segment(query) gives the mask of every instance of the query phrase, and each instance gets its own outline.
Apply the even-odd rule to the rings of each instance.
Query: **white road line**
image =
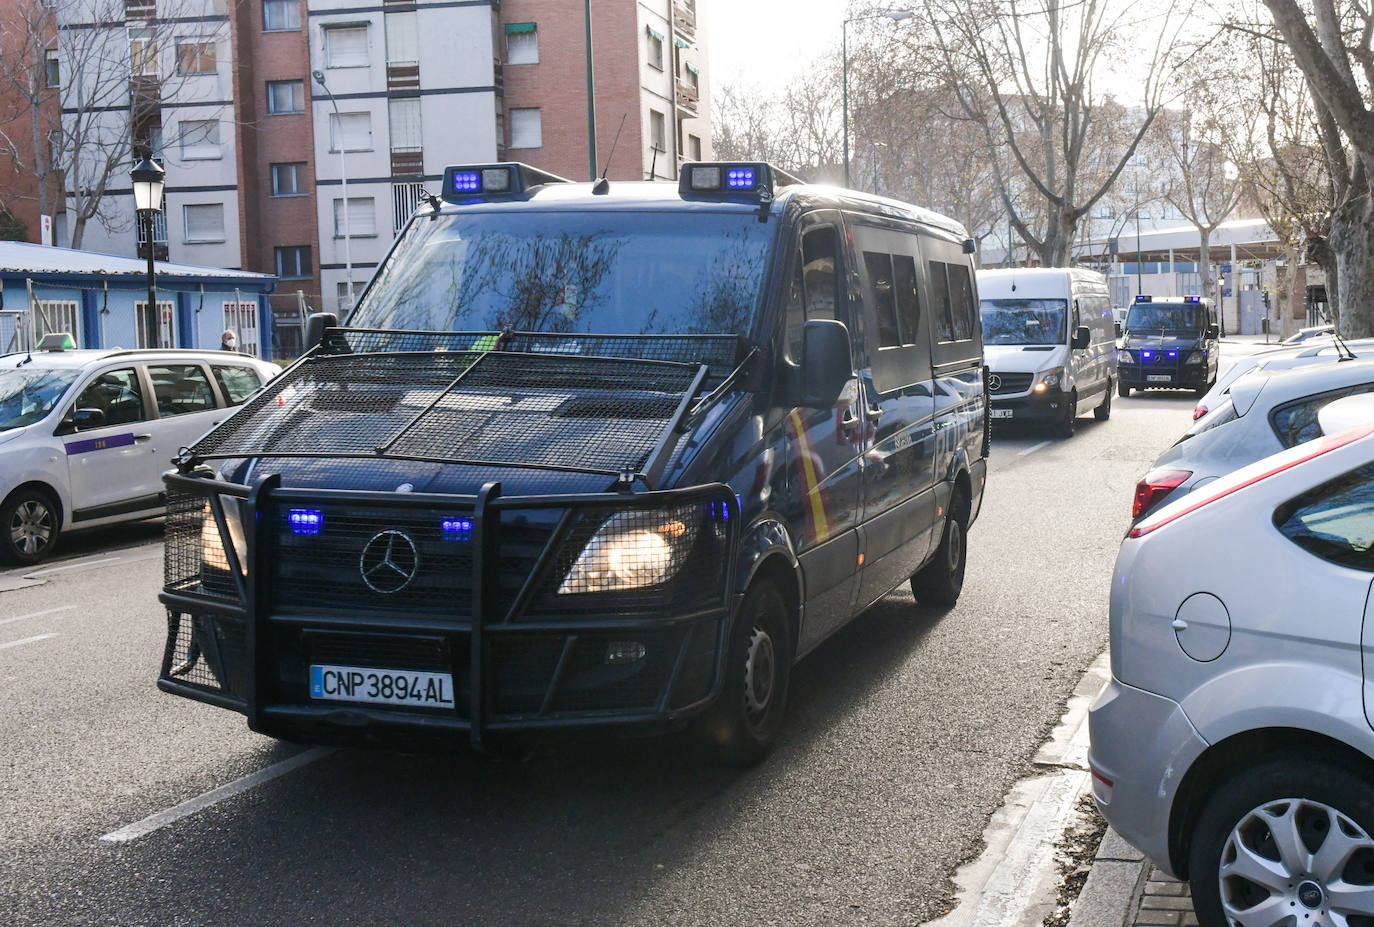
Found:
[[[82,568],[111,563],[121,562],[122,558],[114,557],[108,557],[99,559],[77,561],[72,563],[39,570],[24,574],[26,578],[36,578]]]
[[[315,747],[222,786],[207,792],[100,837],[101,842],[122,843],[135,840],[220,802],[314,762],[334,752],[334,748],[324,747]]]
[[[4,619],[0,619],[0,626],[15,623],[21,621],[72,610],[76,607],[74,606],[62,606]]]
[[[0,644],[0,650],[3,650],[56,637],[57,633],[54,632],[33,636],[2,644]]]
[[[1045,440],[1022,450],[1017,452],[1017,456],[1025,456],[1052,444],[1053,442],[1049,440]]]

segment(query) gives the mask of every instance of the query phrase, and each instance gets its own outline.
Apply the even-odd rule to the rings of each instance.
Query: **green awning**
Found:
[[[674,35],[673,39],[674,45],[680,48],[691,48],[690,44],[678,35]]]
[[[505,32],[509,34],[531,33],[536,31],[536,27],[535,23],[509,23],[505,25]]]
[[[648,33],[656,40],[660,42],[664,40],[664,36],[656,31],[651,27],[646,26]]]
[[[689,63],[685,65],[685,66],[688,71],[695,75],[699,75],[699,69],[694,65]]]

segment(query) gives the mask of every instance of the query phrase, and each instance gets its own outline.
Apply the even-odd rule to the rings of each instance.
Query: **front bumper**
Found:
[[[1209,379],[1209,368],[1207,363],[1189,365],[1175,362],[1145,364],[1118,362],[1118,378],[1121,385],[1137,389],[1159,388],[1166,389],[1197,389],[1205,386]]]
[[[1040,393],[1030,392],[1017,396],[1004,397],[994,394],[990,396],[993,423],[997,424],[1029,422],[1039,424],[1063,421],[1065,414],[1065,408],[1070,398],[1057,388]]]
[[[479,749],[488,735],[598,727],[667,729],[708,706],[721,685],[737,540],[738,500],[721,484],[663,492],[501,497],[499,484],[488,484],[476,497],[285,489],[271,476],[250,488],[208,478],[168,474],[167,580],[159,599],[168,607],[168,636],[158,686],[164,691],[243,713],[253,731],[310,742],[434,745],[467,741]],[[559,581],[607,514],[686,507],[702,512],[688,558],[674,579],[637,591],[560,595]],[[451,676],[453,697],[448,707],[365,704],[311,697],[310,666],[345,666]],[[430,570],[429,586],[417,579],[405,596],[376,594],[351,581],[361,555],[342,551],[373,533],[402,530],[415,539],[417,571]],[[460,552],[443,561],[419,526],[441,520],[464,522]],[[318,537],[297,538],[283,529],[292,512],[322,512]],[[227,526],[236,516],[250,528],[237,544]],[[303,541],[333,546],[315,564]],[[204,546],[203,533],[218,528],[223,552]],[[530,525],[547,515],[547,533],[533,533]]]
[[[1173,802],[1184,775],[1207,746],[1175,701],[1124,684],[1113,678],[1091,707],[1089,717],[1091,744],[1089,754],[1095,803],[1108,823],[1131,844],[1143,851],[1156,866],[1172,876],[1176,875],[1169,853],[1169,825]]]

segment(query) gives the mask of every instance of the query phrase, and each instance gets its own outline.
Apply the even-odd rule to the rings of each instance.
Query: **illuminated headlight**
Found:
[[[201,551],[202,567],[229,573],[229,561],[209,501],[204,504],[201,538]],[[227,500],[223,506],[226,525],[229,531],[231,541],[240,564],[246,571],[247,565],[245,560],[246,544],[241,524],[233,502]]]
[[[1130,350],[1120,350],[1118,358],[1119,362],[1131,364],[1135,363],[1136,361],[1135,353]]]
[[[1206,361],[1206,351],[1194,350],[1188,356],[1184,365],[1199,365]]]
[[[589,541],[559,587],[559,594],[604,592],[641,588],[662,583],[674,575],[686,559],[697,531],[700,512],[698,506],[685,506],[672,509],[622,512],[608,519]]]
[[[1056,368],[1040,373],[1034,388],[1034,392],[1042,392],[1059,387],[1060,385],[1063,373],[1063,368]]]

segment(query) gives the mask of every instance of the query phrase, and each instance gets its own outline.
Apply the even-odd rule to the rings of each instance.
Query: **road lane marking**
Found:
[[[2,644],[0,644],[0,650],[3,650],[31,643],[49,639],[58,636],[56,632],[53,632],[44,634],[33,636]]]
[[[25,578],[39,578],[45,576],[98,565],[121,562],[123,558],[113,557],[107,557],[101,559],[76,561],[69,564],[42,569],[24,574]]]
[[[16,623],[20,621],[36,618],[67,611],[73,610],[76,606],[62,606],[4,619],[0,619],[0,626]]]
[[[1017,456],[1025,456],[1036,451],[1052,444],[1053,442],[1049,440],[1045,440],[1022,450],[1017,452]]]
[[[135,840],[220,802],[314,762],[334,752],[334,748],[324,747],[314,747],[256,772],[214,789],[100,837],[99,841],[111,843],[123,843]]]

